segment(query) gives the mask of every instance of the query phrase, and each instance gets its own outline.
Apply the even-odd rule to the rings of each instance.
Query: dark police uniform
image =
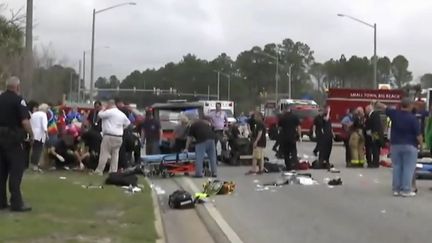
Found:
[[[24,152],[22,145],[26,135],[26,133],[22,125],[22,121],[30,118],[30,114],[25,102],[22,98],[12,91],[6,91],[0,95],[0,110],[2,113],[0,116],[0,208],[7,208],[7,201],[6,184],[9,177],[9,188],[11,196],[10,201],[12,210],[19,210],[24,207],[20,188],[25,166]]]
[[[285,163],[286,167],[286,170],[291,170],[296,168],[298,164],[297,149],[296,142],[299,140],[297,128],[300,126],[300,121],[298,117],[291,112],[285,112],[281,117],[278,124],[280,131],[279,138],[280,148],[284,156]]]

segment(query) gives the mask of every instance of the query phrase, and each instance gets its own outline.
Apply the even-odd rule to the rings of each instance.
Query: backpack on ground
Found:
[[[179,209],[192,208],[194,207],[194,200],[193,200],[191,195],[189,192],[182,190],[176,190],[170,195],[169,196],[168,203],[171,208]]]
[[[265,162],[264,165],[264,169],[266,173],[277,173],[281,172],[285,170],[285,166],[284,165],[270,162]]]
[[[131,185],[135,187],[136,186],[137,186],[138,179],[136,175],[132,174],[118,173],[110,173],[106,180],[105,179],[105,184],[110,185],[123,186],[127,186]]]

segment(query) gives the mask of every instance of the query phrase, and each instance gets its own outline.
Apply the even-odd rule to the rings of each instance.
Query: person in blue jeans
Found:
[[[392,109],[383,104],[378,102],[374,102],[377,107],[384,109],[386,114],[391,120],[391,136],[390,140],[391,146],[391,156],[393,171],[393,180],[392,187],[394,196],[412,197],[416,195],[412,187],[412,183],[415,171],[418,153],[417,147],[422,147],[422,141],[423,141],[420,129],[420,125],[415,115],[411,112],[413,108],[413,102],[408,98],[402,98],[400,105],[400,109]]]
[[[211,126],[211,121],[208,119],[200,119],[193,122],[190,127],[186,144],[185,152],[187,152],[193,140],[195,140],[195,151],[196,155],[195,170],[195,176],[193,177],[199,178],[203,177],[203,165],[206,153],[210,162],[211,176],[213,177],[217,177],[216,152],[216,146],[215,139],[216,135],[213,130]]]

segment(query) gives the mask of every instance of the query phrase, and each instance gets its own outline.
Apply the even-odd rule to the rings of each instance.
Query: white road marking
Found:
[[[227,222],[225,220],[218,210],[215,208],[213,204],[209,203],[205,203],[204,206],[206,208],[210,215],[215,221],[223,232],[227,237],[230,242],[235,243],[243,243],[243,242],[240,238]],[[193,191],[198,192],[200,191],[190,178],[184,178],[186,183],[188,184],[188,185]]]

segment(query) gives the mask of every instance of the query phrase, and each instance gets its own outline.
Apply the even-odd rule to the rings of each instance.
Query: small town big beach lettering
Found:
[[[351,92],[349,97],[352,98],[358,98],[377,99],[390,99],[397,100],[401,99],[400,95],[398,94],[384,94],[370,93],[364,92],[366,93],[358,92]]]

